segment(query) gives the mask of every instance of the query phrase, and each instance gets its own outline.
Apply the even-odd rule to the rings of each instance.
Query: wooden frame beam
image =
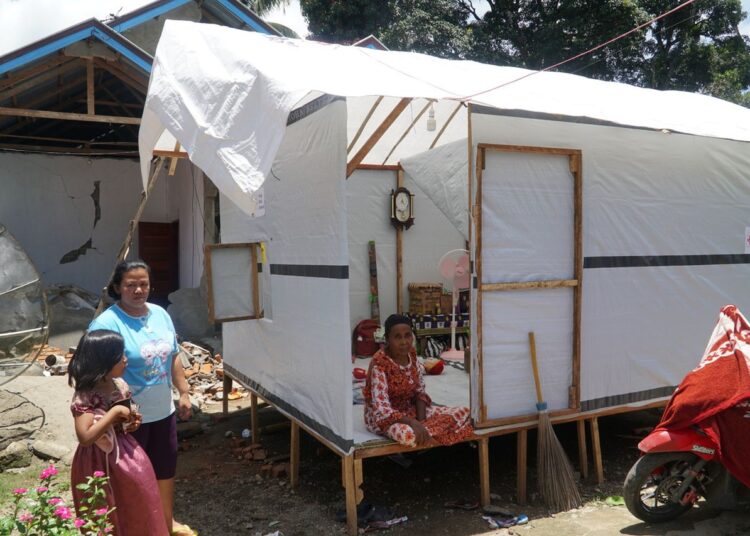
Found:
[[[137,76],[122,69],[114,63],[101,60],[97,58],[94,58],[94,64],[98,67],[103,69],[119,79],[126,84],[136,89],[141,93],[145,95],[147,91],[148,84],[147,80],[140,80]]]
[[[403,306],[403,228],[400,224],[396,230],[396,289],[397,313],[400,314],[404,311]],[[397,189],[402,187],[404,182],[404,173],[402,169],[399,169],[396,173],[396,187]]]
[[[60,76],[80,66],[75,61],[71,61],[45,71],[34,77],[0,92],[0,102],[19,94],[53,78]]]
[[[388,129],[413,99],[409,98],[402,98],[394,107],[388,115],[354,156],[347,165],[346,177],[348,178],[361,163],[373,147],[378,142]]]
[[[477,179],[477,199],[472,211],[474,224],[476,228],[475,247],[475,271],[478,283],[477,301],[476,338],[478,371],[479,417],[475,424],[479,428],[511,424],[528,420],[528,416],[521,416],[496,419],[488,419],[486,406],[484,401],[483,378],[482,324],[482,296],[483,292],[528,289],[572,288],[574,295],[572,317],[573,322],[572,369],[572,376],[568,394],[568,409],[551,411],[549,415],[562,415],[578,412],[580,407],[580,365],[583,259],[582,236],[582,151],[575,149],[511,145],[487,144],[480,143],[477,147],[476,175]],[[482,178],[485,165],[487,151],[539,154],[568,157],[569,170],[573,178],[574,212],[573,216],[574,262],[574,279],[516,282],[482,283]]]
[[[453,119],[464,104],[463,102],[459,102],[459,103],[456,107],[452,112],[441,128],[438,133],[429,147],[429,149],[433,149]]]
[[[42,63],[14,73],[7,73],[7,78],[0,83],[0,92],[1,92],[41,73],[46,73],[58,66],[76,62],[77,58],[71,58],[60,55]]]
[[[0,107],[0,115],[8,116],[50,119],[89,122],[110,123],[140,125],[140,118],[116,116],[92,115],[85,114],[37,110],[14,108]]]
[[[86,62],[87,99],[87,115],[95,115],[95,102],[94,79],[94,65],[92,59],[87,59]]]
[[[396,149],[405,138],[417,122],[428,109],[434,100],[429,98],[426,104],[412,121],[402,134],[383,161],[382,164],[385,165],[385,164]]]
[[[384,97],[383,96],[379,96],[369,110],[347,148],[347,154],[351,151],[356,144],[370,119],[379,105],[382,101]]]

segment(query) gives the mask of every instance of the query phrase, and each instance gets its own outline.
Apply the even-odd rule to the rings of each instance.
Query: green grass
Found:
[[[39,473],[50,463],[34,458],[31,465],[18,472],[4,472],[0,473],[0,516],[8,513],[8,511],[13,501],[12,493],[13,489],[20,488],[32,488],[39,485]],[[59,472],[55,479],[57,483],[57,488],[67,490],[62,495],[66,502],[70,500],[69,484],[70,480],[70,468],[62,464],[54,464]]]

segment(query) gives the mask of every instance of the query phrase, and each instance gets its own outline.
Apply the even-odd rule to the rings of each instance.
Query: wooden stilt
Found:
[[[604,481],[604,477],[600,442],[598,422],[597,416],[590,419],[590,425],[592,449],[592,453],[597,482],[600,486]]]
[[[355,496],[356,504],[359,505],[362,501],[364,497],[364,493],[361,487],[363,483],[363,459],[354,459],[354,468],[355,490]]]
[[[517,500],[519,505],[525,505],[527,500],[527,429],[517,431]]]
[[[260,433],[258,417],[258,399],[257,394],[251,393],[251,424],[252,442],[257,444],[260,440]]]
[[[479,441],[479,460],[480,482],[480,502],[483,507],[491,503],[489,473],[489,450],[488,448],[489,438],[481,438]]]
[[[300,429],[298,424],[294,421],[291,422],[290,447],[290,485],[291,489],[297,489],[299,482],[300,438]]]
[[[579,465],[581,476],[584,480],[588,478],[588,462],[587,449],[586,436],[585,421],[580,419],[577,423],[578,440],[579,458]]]
[[[232,389],[233,380],[229,375],[225,373],[223,379],[223,389],[222,408],[222,412],[224,416],[228,416],[228,402],[229,398],[228,396]]]
[[[353,455],[343,456],[343,471],[346,502],[347,526],[347,531],[350,536],[354,536],[358,535],[357,520],[356,483],[355,480],[355,461]]]

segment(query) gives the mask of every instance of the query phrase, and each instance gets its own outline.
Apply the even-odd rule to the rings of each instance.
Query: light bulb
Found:
[[[428,113],[428,117],[426,125],[427,130],[430,131],[435,131],[436,129],[436,124],[434,108],[433,107],[431,103]]]

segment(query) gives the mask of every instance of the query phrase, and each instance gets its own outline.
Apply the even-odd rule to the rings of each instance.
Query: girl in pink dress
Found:
[[[115,508],[110,517],[116,536],[167,536],[169,532],[166,525],[155,475],[148,457],[137,441],[129,434],[140,426],[140,417],[131,401],[131,394],[128,386],[121,377],[127,365],[123,338],[117,333],[105,329],[87,332],[81,339],[69,367],[69,383],[76,388],[71,405],[79,445],[75,453],[71,470],[71,487],[77,513],[81,515],[83,493],[76,485],[83,483],[97,471],[109,476],[109,482],[105,489],[108,509]]]

